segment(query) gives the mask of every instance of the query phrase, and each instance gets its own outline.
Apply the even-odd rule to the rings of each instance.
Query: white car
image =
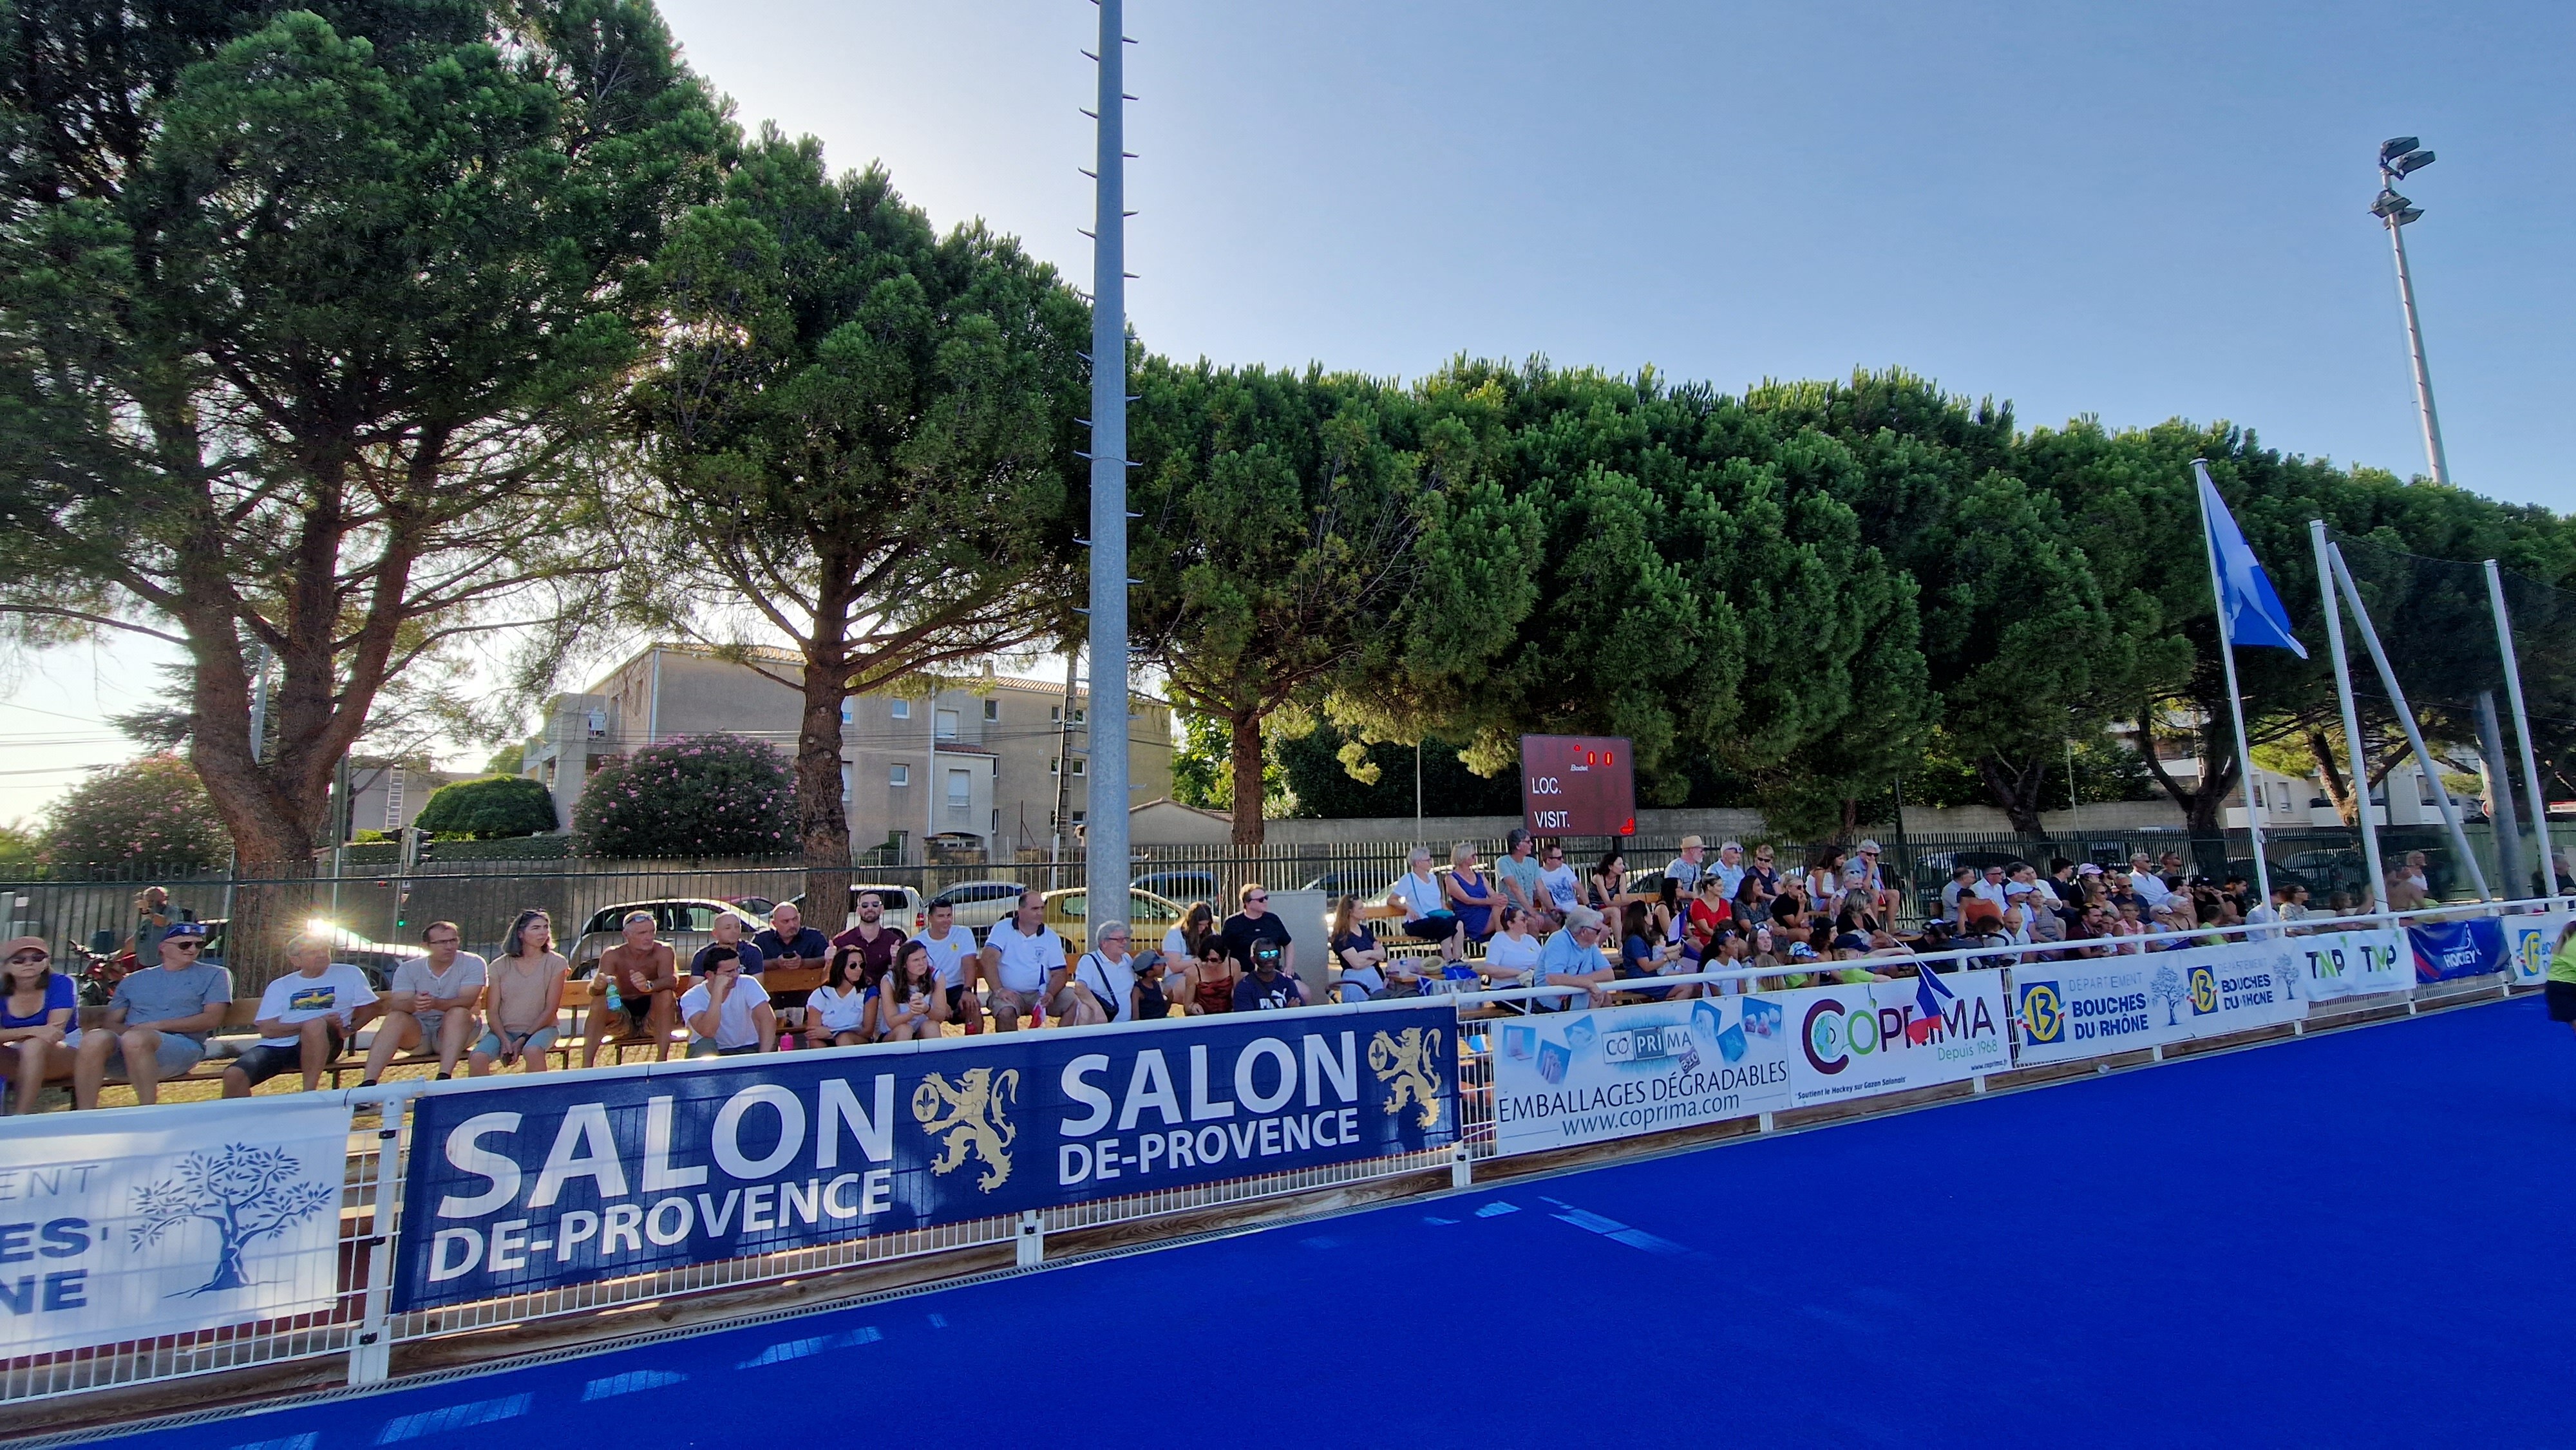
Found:
[[[656,937],[674,947],[683,972],[698,950],[713,942],[712,925],[717,914],[729,912],[743,919],[746,938],[767,927],[767,917],[740,904],[714,899],[666,899],[619,904],[604,908],[589,919],[567,953],[575,978],[590,975],[606,948],[622,940],[624,917],[637,910],[652,912],[656,921]]]
[[[805,923],[831,935],[858,925],[857,902],[860,895],[872,893],[879,897],[883,908],[881,921],[905,932],[908,936],[920,934],[927,927],[927,904],[915,889],[905,886],[859,883],[849,887],[846,907],[840,923],[818,922],[808,916]],[[797,906],[802,915],[804,910],[804,895],[800,893],[783,903]]]

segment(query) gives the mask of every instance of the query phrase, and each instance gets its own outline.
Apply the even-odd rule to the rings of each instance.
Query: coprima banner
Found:
[[[262,1097],[253,1101],[178,1104],[110,1112],[13,1117],[0,1124],[0,1324],[0,1356],[84,1348],[330,1311],[338,1295],[339,1214],[348,1151],[349,1111],[343,1104]]]
[[[2393,928],[2337,932],[2283,939],[2283,944],[2301,957],[2303,970],[2299,995],[2311,1002],[2406,990],[2415,984],[2413,954],[2405,931]]]
[[[1497,1151],[1506,1156],[1760,1114],[1789,1106],[1791,1044],[1782,1005],[1765,997],[1729,996],[1533,1016],[1489,1025]]]
[[[415,1106],[395,1288],[398,1309],[435,1306],[1063,1204],[1441,1147],[1457,1139],[1455,1008],[1394,1003],[1006,1035],[476,1083],[426,1095]]]
[[[2510,960],[2513,980],[2516,985],[2537,985],[2545,981],[2553,956],[2559,950],[2571,924],[2576,924],[2576,916],[2561,910],[2554,910],[2541,914],[2504,918],[2505,950]]]
[[[2012,970],[2012,996],[2020,1033],[2019,1064],[2036,1065],[2146,1048],[2297,1020],[2306,1010],[2296,991],[2304,973],[2304,946],[2294,939],[2223,944],[2133,955],[2027,963]]]
[[[1978,1074],[2004,1071],[2012,1066],[2005,1028],[2007,1012],[2002,971],[1978,970],[1861,984],[1826,986],[1763,994],[1763,999],[1779,1005],[1796,1050],[1789,1057],[1792,1106],[1801,1107],[1963,1080]]]

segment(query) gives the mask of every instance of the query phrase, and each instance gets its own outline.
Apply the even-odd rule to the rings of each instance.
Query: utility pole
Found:
[[[1087,783],[1086,882],[1092,922],[1125,918],[1130,869],[1128,784],[1130,721],[1127,546],[1127,405],[1125,363],[1123,129],[1123,55],[1125,43],[1121,0],[1097,0],[1100,13],[1096,142],[1092,363],[1091,547],[1089,590],[1090,706],[1087,717],[1088,768]]]

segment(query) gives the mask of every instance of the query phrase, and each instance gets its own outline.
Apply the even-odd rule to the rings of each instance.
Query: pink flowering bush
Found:
[[[589,856],[648,857],[758,856],[791,853],[797,846],[792,775],[787,758],[770,744],[727,734],[682,737],[652,745],[592,774],[574,809],[573,829],[579,854]]]
[[[192,764],[171,753],[158,753],[92,775],[63,796],[53,808],[42,835],[40,851],[47,866],[144,864],[189,869],[222,865],[230,855],[231,843]]]

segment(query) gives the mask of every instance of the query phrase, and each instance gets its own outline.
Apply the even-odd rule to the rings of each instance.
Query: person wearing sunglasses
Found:
[[[158,964],[129,974],[119,983],[99,1025],[82,1031],[75,1051],[73,1077],[74,1107],[96,1109],[102,1082],[111,1074],[130,1082],[140,1104],[156,1103],[159,1082],[186,1073],[203,1059],[207,1037],[222,1024],[233,997],[232,977],[226,967],[199,959],[207,939],[203,923],[183,920],[169,925],[157,945]]]
[[[1276,942],[1284,955],[1290,948],[1291,934],[1286,922],[1268,909],[1269,892],[1257,883],[1248,883],[1241,888],[1239,895],[1240,910],[1222,923],[1219,934],[1229,958],[1241,971],[1250,972],[1254,962],[1253,948],[1259,942]]]
[[[19,936],[0,946],[0,958],[5,958],[5,987],[0,987],[0,1079],[15,1083],[14,1112],[34,1113],[44,1084],[52,1076],[68,1076],[72,1063],[64,1044],[77,1014],[77,993],[71,979],[54,971],[50,950],[41,937]]]

